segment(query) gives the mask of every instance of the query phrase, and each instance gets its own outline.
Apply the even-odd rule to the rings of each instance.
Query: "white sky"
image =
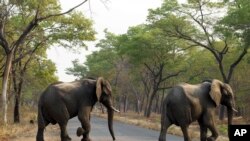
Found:
[[[143,23],[145,23],[148,12],[148,9],[160,7],[162,0],[90,0],[90,3],[86,3],[82,6],[77,9],[83,11],[87,17],[91,18],[94,22],[94,28],[97,33],[96,37],[99,39],[103,38],[104,34],[103,32],[106,27],[110,32],[117,34],[125,33],[130,26],[134,26]],[[94,43],[90,43],[88,48],[90,49],[87,51],[83,49],[78,55],[65,49],[61,47],[52,47],[47,53],[49,58],[56,64],[57,69],[57,73],[60,81],[72,81],[75,79],[73,76],[65,74],[65,69],[72,66],[71,61],[78,58],[81,62],[85,62],[85,56],[92,53],[90,52],[97,49],[94,47]],[[63,10],[65,11],[73,7],[78,4],[84,0],[60,0]],[[105,6],[101,1],[108,1]]]

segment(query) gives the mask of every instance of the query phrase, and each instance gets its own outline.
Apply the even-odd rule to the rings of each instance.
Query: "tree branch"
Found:
[[[36,20],[40,21],[53,17],[59,16],[70,13],[71,12],[75,9],[79,7],[88,1],[89,0],[84,0],[84,1],[72,8],[65,12],[56,14],[52,14],[44,17],[39,18]]]
[[[144,64],[148,70],[149,70],[151,74],[155,75],[154,70],[150,68],[148,64],[146,63],[144,63]]]
[[[5,19],[4,13],[5,12],[1,13],[0,14],[0,19],[1,17],[0,22],[0,44],[4,49],[4,50],[7,55],[10,51],[8,43],[4,36],[4,31],[5,27],[4,24],[6,17]]]
[[[161,82],[165,81],[166,80],[179,75],[180,73],[188,71],[186,69],[185,70],[181,70],[173,74],[171,74],[163,78],[162,78]]]
[[[247,53],[247,51],[249,47],[247,46],[246,45],[243,51],[240,55],[235,61],[235,62],[231,64],[228,75],[228,79],[227,82],[228,80],[227,84],[229,82],[232,76],[234,68],[238,65],[243,58]]]
[[[184,83],[187,83],[194,79],[194,78],[199,76],[203,74],[205,70],[203,67],[202,71],[198,72],[197,74],[191,75],[187,81]]]
[[[38,24],[40,22],[44,20],[49,18],[63,15],[69,13],[83,4],[87,2],[87,0],[84,1],[76,6],[72,8],[67,11],[62,13],[54,14],[38,18],[40,17],[38,17],[39,13],[39,6],[38,6],[35,17],[32,20],[29,24],[25,29],[22,34],[19,38],[15,43],[13,46],[14,47],[10,50],[15,50],[15,48],[19,46],[24,40],[24,39],[32,29],[34,29]]]

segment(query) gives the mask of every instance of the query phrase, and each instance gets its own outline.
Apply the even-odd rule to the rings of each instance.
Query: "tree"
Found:
[[[66,74],[72,75],[76,77],[78,78],[76,79],[79,79],[87,77],[87,70],[86,66],[85,66],[81,64],[80,64],[78,59],[72,61],[73,67],[74,68],[67,68],[66,70]]]
[[[123,47],[121,50],[128,56],[130,63],[137,67],[140,66],[143,68],[140,72],[145,74],[144,76],[148,77],[149,81],[149,86],[151,86],[148,96],[149,96],[147,107],[147,110],[145,110],[145,116],[148,117],[151,115],[152,103],[155,98],[158,91],[161,87],[162,83],[171,78],[179,75],[180,73],[185,71],[179,60],[183,59],[183,55],[177,52],[181,48],[178,43],[174,42],[163,35],[161,31],[156,28],[151,27],[146,25],[138,25],[138,26],[130,28],[127,33],[127,41],[123,41]]]
[[[0,6],[0,34],[0,44],[4,51],[6,55],[4,66],[2,86],[2,97],[3,119],[4,123],[7,123],[7,98],[6,100],[8,82],[14,54],[19,47],[24,43],[28,36],[35,32],[36,27],[39,31],[39,24],[44,25],[48,24],[51,18],[61,16],[71,12],[76,8],[88,1],[86,0],[78,5],[67,11],[60,14],[60,8],[56,0],[36,1],[17,1],[19,2],[13,1],[3,0]],[[22,27],[20,27],[17,25],[12,27],[11,23],[14,18],[23,22]],[[54,26],[58,26],[55,23]],[[49,34],[46,31],[45,34]],[[8,35],[11,34],[11,36]],[[89,32],[92,33],[94,32]]]
[[[191,46],[196,46],[208,50],[212,54],[218,65],[219,70],[222,79],[225,83],[229,83],[232,77],[234,71],[237,66],[242,60],[247,53],[249,45],[243,43],[240,38],[235,35],[233,30],[229,30],[228,26],[224,26],[229,22],[222,22],[227,20],[230,12],[226,14],[225,12],[218,16],[217,13],[222,11],[228,6],[223,6],[224,2],[216,2],[200,0],[196,1],[191,1],[187,4],[180,5],[176,2],[170,2],[169,0],[165,0],[161,7],[155,10],[151,10],[149,18],[150,23],[164,31],[167,36],[180,40],[184,40],[188,44]],[[222,119],[224,114],[220,114],[220,119]],[[235,17],[230,20],[235,22]],[[221,111],[221,113],[224,113],[223,107]],[[232,60],[231,56],[235,56]],[[230,62],[226,63],[230,58]],[[175,8],[170,8],[174,5]]]
[[[50,84],[55,82],[58,81],[58,77],[56,75],[55,77],[56,68],[55,64],[50,60],[48,60],[45,56],[43,57],[40,56],[47,55],[45,54],[42,55],[42,51],[38,53],[41,55],[33,58],[35,58],[36,59],[32,59],[29,66],[28,66],[26,71],[24,77],[22,92],[21,99],[20,103],[24,103],[33,104],[37,105],[39,97],[41,93],[44,89],[46,87]]]

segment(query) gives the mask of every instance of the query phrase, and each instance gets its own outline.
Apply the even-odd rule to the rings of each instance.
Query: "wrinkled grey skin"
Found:
[[[85,79],[77,81],[65,83],[61,82],[55,83],[48,86],[47,88],[42,94],[39,100],[38,111],[38,129],[36,139],[38,141],[44,141],[44,135],[43,137],[45,127],[50,123],[54,124],[58,123],[60,127],[61,131],[61,141],[69,141],[72,139],[68,135],[66,128],[69,119],[74,118],[72,117],[78,116],[78,118],[81,123],[82,128],[79,128],[81,132],[78,132],[78,136],[83,135],[82,141],[90,141],[89,137],[90,127],[90,113],[93,107],[97,101],[101,102],[107,109],[108,113],[108,124],[111,135],[114,141],[115,139],[113,128],[113,117],[114,111],[118,111],[112,106],[112,102],[111,89],[110,84],[101,77],[97,80],[91,79]]]
[[[160,132],[159,141],[166,141],[166,133],[169,126],[173,124],[180,126],[184,136],[184,141],[191,141],[190,136],[189,138],[188,128],[191,123],[197,120],[199,124],[200,128],[200,141],[215,141],[218,137],[218,132],[215,126],[215,111],[217,107],[221,104],[226,106],[228,110],[228,124],[231,124],[233,115],[234,107],[234,95],[231,88],[228,84],[223,83],[220,81],[215,79],[210,82],[204,82],[200,84],[195,85],[185,84],[181,84],[176,86],[171,89],[169,93],[165,99],[163,104],[163,108],[161,118],[161,130]],[[207,132],[208,128],[211,132],[213,134],[209,137],[207,137]]]

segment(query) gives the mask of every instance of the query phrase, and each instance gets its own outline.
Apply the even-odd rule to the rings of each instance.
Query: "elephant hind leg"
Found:
[[[161,131],[160,132],[159,141],[166,141],[166,134],[167,130],[172,124],[169,119],[170,118],[162,116],[161,121]]]
[[[44,121],[44,125],[41,126],[41,124],[38,124],[38,129],[36,139],[36,141],[44,141],[44,131],[46,127],[49,123],[50,122]]]
[[[71,139],[68,134],[66,129],[67,125],[67,121],[66,123],[59,123],[59,124],[61,131],[61,141],[71,141]]]
[[[188,126],[184,125],[185,126],[181,126],[181,129],[183,133],[184,139],[184,141],[191,141],[190,137],[189,136],[188,130]]]

